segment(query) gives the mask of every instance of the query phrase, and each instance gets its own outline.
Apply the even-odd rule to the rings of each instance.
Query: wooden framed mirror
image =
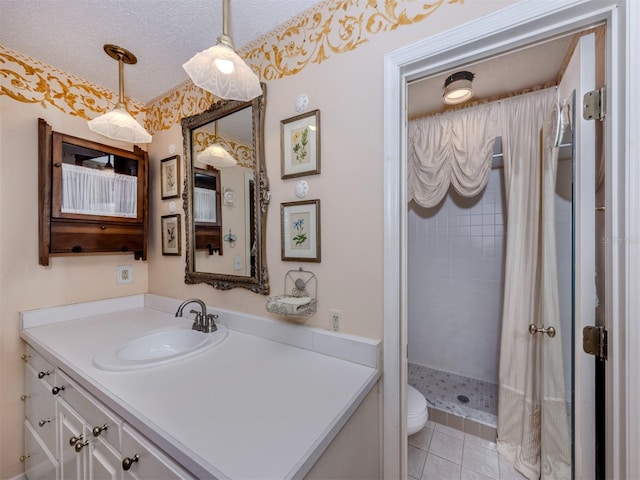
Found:
[[[264,153],[264,113],[266,102],[266,85],[262,83],[263,95],[249,102],[220,100],[203,113],[185,118],[181,121],[183,132],[185,167],[185,175],[183,195],[186,231],[186,251],[185,284],[206,283],[218,289],[245,288],[264,295],[270,293],[266,263],[264,237],[269,196]],[[217,144],[226,150],[237,163],[232,166],[221,166],[204,160],[203,152],[213,144]]]

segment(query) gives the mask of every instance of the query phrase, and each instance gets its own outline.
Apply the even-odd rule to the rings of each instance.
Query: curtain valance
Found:
[[[132,218],[137,218],[137,189],[138,179],[134,176],[105,172],[101,170],[62,163],[62,186],[63,190],[61,211],[65,213],[83,214]]]
[[[490,171],[494,145],[496,137],[503,136],[503,148],[509,149],[509,143],[519,139],[509,139],[508,132],[530,111],[532,102],[547,102],[554,94],[554,89],[547,89],[470,108],[416,120],[409,122],[408,133],[408,200],[412,200],[424,207],[433,207],[443,199],[451,185],[463,196],[470,197],[478,195],[486,185]]]

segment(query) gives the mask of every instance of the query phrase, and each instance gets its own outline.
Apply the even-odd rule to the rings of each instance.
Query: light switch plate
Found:
[[[129,284],[133,283],[133,266],[127,265],[120,265],[116,267],[116,284],[119,285]]]

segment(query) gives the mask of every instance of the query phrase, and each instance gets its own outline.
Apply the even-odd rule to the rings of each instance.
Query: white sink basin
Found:
[[[185,328],[169,328],[151,332],[106,351],[98,353],[94,358],[94,365],[100,369],[109,370],[132,370],[163,365],[201,353],[221,343],[229,335],[226,327],[218,324],[216,333],[205,333]]]

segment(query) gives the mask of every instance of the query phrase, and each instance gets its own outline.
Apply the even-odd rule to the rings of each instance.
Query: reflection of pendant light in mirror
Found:
[[[243,101],[249,101],[263,94],[258,77],[234,50],[233,42],[228,34],[229,17],[228,19],[229,0],[223,0],[223,33],[218,38],[218,43],[214,46],[200,52],[195,55],[183,65],[183,67],[195,85],[214,94],[218,98]]]
[[[214,137],[213,144],[210,145],[204,150],[197,155],[197,160],[202,163],[212,166],[216,168],[232,167],[238,164],[237,160],[218,142],[218,136],[217,134],[218,124],[217,120],[214,124]]]
[[[443,102],[447,104],[457,104],[462,103],[472,98],[474,94],[472,87],[472,81],[474,78],[474,74],[467,71],[461,71],[452,74],[445,80],[445,88],[443,96]]]
[[[108,155],[106,164],[104,165],[102,169],[103,171],[107,171],[107,173],[114,173],[114,167],[111,161],[113,157],[113,155]]]
[[[150,143],[153,137],[127,112],[124,98],[123,63],[132,64],[137,63],[137,59],[131,52],[116,45],[106,44],[103,48],[108,55],[118,61],[119,67],[119,99],[114,109],[88,122],[89,129],[97,133],[112,139],[117,140],[134,143]]]

